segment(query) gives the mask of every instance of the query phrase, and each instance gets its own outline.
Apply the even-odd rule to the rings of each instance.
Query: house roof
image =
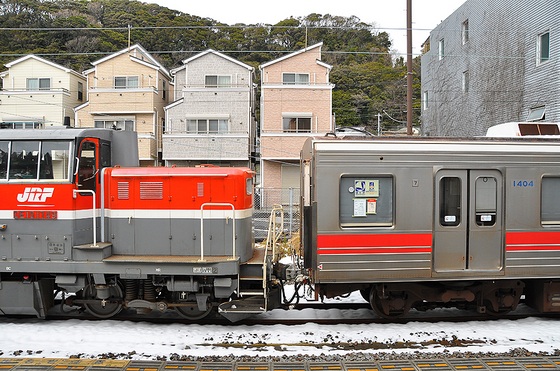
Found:
[[[287,59],[295,56],[309,51],[316,48],[321,48],[323,44],[323,42],[319,42],[319,43],[312,45],[298,51],[287,54],[281,57],[268,62],[263,64],[258,67],[261,69],[267,67],[271,65]],[[323,62],[318,59],[317,58],[317,63],[329,69],[332,69],[332,66]]]
[[[171,78],[169,71],[160,63],[147,51],[139,44],[135,44],[129,47],[131,48],[126,48],[102,58],[90,63],[95,66],[99,64],[107,61],[123,54],[129,53],[133,51],[138,51],[144,55],[148,60],[148,61],[135,57],[131,55],[130,57],[132,61],[144,64],[145,65],[162,71],[167,77]],[[84,71],[84,73],[91,72],[89,69],[88,71]]]
[[[5,64],[5,67],[10,68],[15,65],[22,62],[26,61],[30,59],[33,59],[51,66],[62,70],[67,73],[70,73],[81,78],[85,78],[83,76],[77,72],[71,69],[58,64],[40,57],[33,54],[30,54],[23,57],[17,59],[11,62]]]
[[[171,70],[171,74],[175,74],[179,71],[185,68],[187,64],[191,62],[208,54],[213,54],[227,60],[251,71],[254,71],[255,68],[234,58],[231,57],[212,49],[208,49],[195,55],[182,61],[183,65]]]

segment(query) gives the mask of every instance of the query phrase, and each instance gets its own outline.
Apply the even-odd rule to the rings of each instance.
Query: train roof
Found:
[[[87,137],[92,137],[110,140],[113,131],[112,129],[92,128],[81,128],[59,127],[50,127],[42,129],[0,129],[0,138],[3,140],[72,140],[76,138]]]
[[[254,174],[254,171],[248,168],[241,168],[208,166],[204,166],[200,167],[149,167],[119,168],[110,169],[112,177],[154,177],[177,176],[210,177],[224,177],[249,173]]]

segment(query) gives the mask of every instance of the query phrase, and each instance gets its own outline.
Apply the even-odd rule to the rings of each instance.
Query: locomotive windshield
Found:
[[[19,181],[32,181],[47,180],[63,181],[69,179],[69,164],[71,141],[0,141],[0,180]]]

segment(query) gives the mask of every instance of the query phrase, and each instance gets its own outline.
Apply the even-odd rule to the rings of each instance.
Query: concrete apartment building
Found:
[[[321,42],[269,62],[260,66],[261,76],[261,99],[260,150],[261,156],[260,183],[263,188],[299,188],[299,156],[303,144],[308,137],[334,131],[334,125],[332,111],[332,90],[334,85],[329,82],[329,76],[332,66],[321,61]]]
[[[0,126],[11,128],[39,128],[47,126],[59,126],[64,124],[65,118],[70,126],[74,126],[74,119],[73,108],[85,101],[85,94],[86,78],[80,74],[70,69],[35,55],[27,55],[4,65],[9,69],[0,74],[3,88],[0,92]]]
[[[183,61],[183,65],[171,71],[175,82],[175,91],[174,102],[165,107],[166,130],[163,136],[163,159],[166,165],[189,166],[208,164],[223,166],[239,166],[255,168],[253,163],[256,131],[255,112],[256,87],[254,83],[255,69],[251,66],[241,62],[222,53],[209,49]]]
[[[93,127],[108,128],[115,127],[122,130],[135,130],[138,134],[140,166],[157,165],[161,164],[162,138],[165,116],[163,107],[168,104],[173,93],[173,88],[169,71],[165,68],[140,45],[136,44],[128,48],[124,49],[93,62],[93,68],[83,72],[87,79],[87,101],[75,108],[76,127]]]
[[[432,31],[425,45],[428,50],[422,57],[422,116],[423,134],[433,136],[482,136],[490,126],[507,122],[560,122],[560,38],[557,31],[560,27],[560,8],[557,0],[532,1],[528,0],[504,0],[495,2],[483,0],[468,0]]]

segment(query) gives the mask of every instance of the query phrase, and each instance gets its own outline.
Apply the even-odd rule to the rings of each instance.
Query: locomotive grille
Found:
[[[127,182],[118,182],[118,199],[121,200],[128,200],[129,198],[129,183]]]
[[[140,182],[140,199],[145,200],[150,200],[163,199],[163,182]]]
[[[197,183],[197,197],[204,197],[204,183]]]

